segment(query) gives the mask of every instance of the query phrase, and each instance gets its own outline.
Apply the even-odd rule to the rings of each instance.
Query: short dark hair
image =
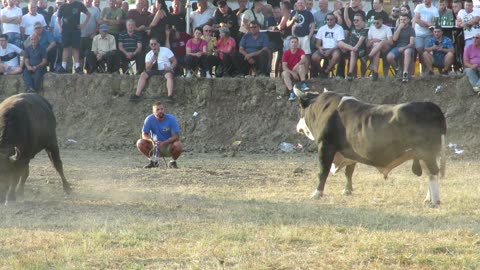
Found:
[[[382,15],[375,15],[374,18],[374,20],[379,20],[383,22],[383,18]]]
[[[354,17],[357,16],[361,17],[363,22],[364,20],[365,22],[365,15],[362,13],[358,12],[354,14]]]
[[[5,38],[6,41],[8,41],[8,36],[5,34],[0,34],[0,38]]]
[[[411,14],[409,13],[402,13],[401,12],[400,17],[409,17],[407,18],[411,19]]]
[[[291,36],[289,39],[289,41],[293,39],[296,39],[298,41],[299,40],[298,37],[294,36]]]
[[[260,26],[260,23],[258,21],[254,20],[250,22],[249,23],[249,27],[251,25]]]
[[[164,106],[162,102],[158,101],[157,101],[153,103],[152,106],[152,107],[159,106]]]

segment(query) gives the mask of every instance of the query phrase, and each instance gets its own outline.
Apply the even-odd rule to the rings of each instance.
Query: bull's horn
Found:
[[[14,147],[15,152],[16,153],[8,158],[12,161],[17,161],[19,159],[20,153],[19,149],[16,147]]]
[[[303,98],[307,95],[295,86],[297,85],[294,85],[293,90],[296,96],[298,96],[299,98]]]
[[[330,91],[325,88],[324,89],[324,93],[328,92]]]

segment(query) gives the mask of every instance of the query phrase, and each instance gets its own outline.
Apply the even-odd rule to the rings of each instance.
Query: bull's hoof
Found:
[[[344,189],[342,193],[344,195],[349,196],[347,195],[352,195],[352,190],[348,189]]]
[[[71,186],[69,185],[71,184],[67,184],[63,186],[63,188],[64,192],[68,195],[71,194],[72,190]]]
[[[319,198],[323,196],[323,192],[321,191],[316,190],[312,193],[311,198],[312,199],[321,199]]]
[[[434,208],[435,208],[439,207],[441,202],[440,201],[434,202],[433,202],[430,200],[425,200],[424,203],[425,203],[427,207]]]

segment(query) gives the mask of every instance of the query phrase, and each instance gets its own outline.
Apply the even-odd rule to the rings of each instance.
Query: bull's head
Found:
[[[299,97],[300,105],[300,119],[298,123],[296,128],[298,133],[305,135],[308,138],[313,141],[315,139],[305,119],[305,112],[308,107],[315,101],[319,94],[320,93],[309,92],[307,93],[303,92],[294,85],[293,92],[294,90],[295,95]],[[328,90],[324,88],[324,92],[328,92]]]

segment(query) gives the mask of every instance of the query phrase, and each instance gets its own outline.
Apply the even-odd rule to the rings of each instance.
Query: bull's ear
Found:
[[[15,154],[9,157],[10,160],[14,162],[18,160],[20,156],[20,150],[16,147],[14,147]]]
[[[324,89],[324,93],[328,92],[330,91],[325,88]]]
[[[301,99],[304,99],[306,96],[307,95],[298,88],[296,87],[298,86],[294,85],[293,90],[295,95]]]

